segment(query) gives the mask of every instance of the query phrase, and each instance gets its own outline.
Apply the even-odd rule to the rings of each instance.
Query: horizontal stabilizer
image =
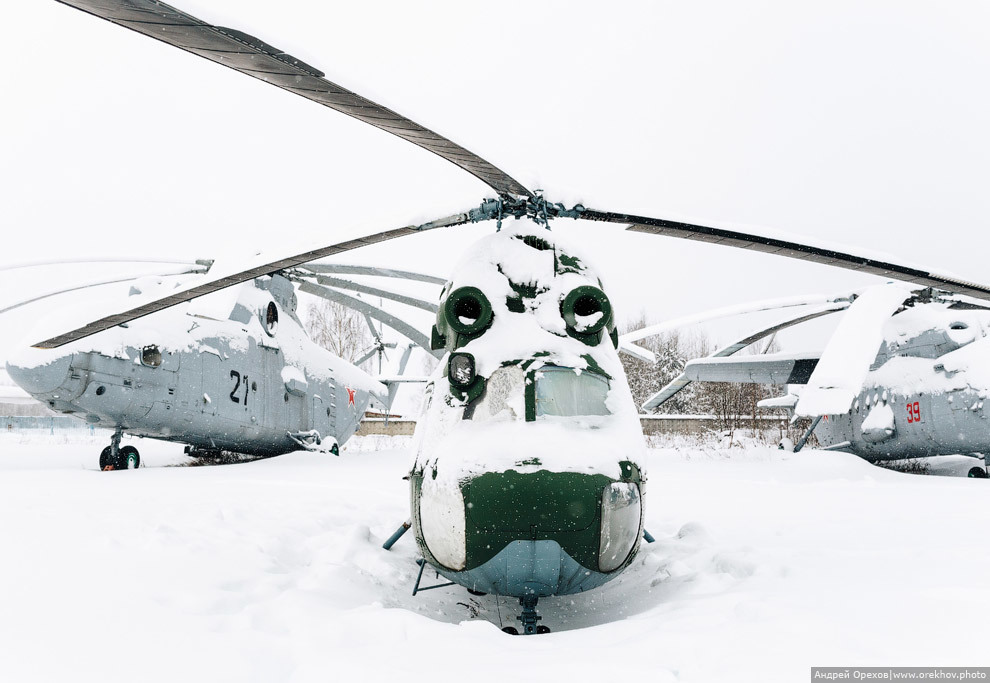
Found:
[[[806,384],[811,376],[818,362],[817,353],[805,353],[803,354],[775,354],[745,357],[707,358],[691,361],[685,366],[684,377],[690,381],[771,384]]]
[[[752,332],[715,352],[705,359],[697,359],[696,363],[718,358],[724,359],[737,353],[748,346],[771,335],[795,325],[843,310],[849,306],[849,299],[836,299],[823,301],[803,300],[807,302],[816,302],[817,306],[807,307],[800,299],[780,300],[776,303],[772,302],[760,302],[748,307],[748,312],[752,312],[792,306],[801,306],[802,310],[772,324]],[[641,406],[646,413],[654,410],[693,382],[686,373],[682,373],[650,398]],[[710,381],[753,381],[751,380],[728,380],[716,379]],[[625,342],[629,347],[634,345],[630,342]],[[803,372],[803,364],[798,372]]]
[[[785,395],[758,401],[757,407],[767,409],[780,409],[793,410],[800,397],[792,392]]]

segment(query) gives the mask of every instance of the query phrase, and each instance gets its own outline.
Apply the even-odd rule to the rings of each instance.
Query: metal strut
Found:
[[[793,452],[796,453],[800,452],[822,419],[822,416],[817,416],[814,420],[811,425],[794,448]]]
[[[117,462],[117,457],[120,451],[120,444],[122,437],[122,427],[117,426],[113,435],[111,438],[111,456],[113,462]]]
[[[530,635],[544,632],[544,630],[538,626],[538,622],[543,619],[537,613],[535,608],[538,602],[538,596],[531,594],[518,598],[523,610],[522,614],[515,618],[521,622],[523,630],[521,635]]]
[[[413,590],[412,595],[415,596],[418,592],[455,585],[451,582],[424,587],[420,589],[420,585],[425,567],[426,563],[425,559],[421,558],[415,561],[420,567],[418,575]],[[439,573],[437,573],[437,578],[439,578]]]

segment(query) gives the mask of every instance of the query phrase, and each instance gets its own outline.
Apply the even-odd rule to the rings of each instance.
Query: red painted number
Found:
[[[915,402],[906,404],[906,408],[908,413],[908,423],[921,422],[921,415],[920,406],[919,402]]]

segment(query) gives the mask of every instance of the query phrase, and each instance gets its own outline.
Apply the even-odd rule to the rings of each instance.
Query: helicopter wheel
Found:
[[[519,635],[519,631],[515,627],[509,626],[502,628],[502,632],[512,635]]]
[[[466,589],[468,593],[474,596],[485,596],[488,594],[487,593],[479,591],[477,591],[469,588],[467,589]]]
[[[128,445],[120,448],[118,457],[119,463],[119,469],[136,469],[140,467],[140,458],[138,450],[134,446]]]
[[[135,469],[140,467],[140,458],[138,450],[133,446],[128,445],[119,448],[117,457],[115,459],[112,454],[112,447],[108,446],[104,448],[100,455],[100,469],[104,471],[127,469]]]
[[[551,631],[549,627],[541,625],[539,625],[538,624],[536,633],[539,634],[543,634],[550,633]]]
[[[968,472],[968,478],[988,478],[988,474],[986,470],[982,468],[974,467]]]

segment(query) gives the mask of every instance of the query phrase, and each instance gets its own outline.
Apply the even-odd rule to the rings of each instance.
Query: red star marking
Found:
[[[349,388],[344,387],[348,393],[348,397],[349,405],[355,405],[355,398],[356,390]]]

